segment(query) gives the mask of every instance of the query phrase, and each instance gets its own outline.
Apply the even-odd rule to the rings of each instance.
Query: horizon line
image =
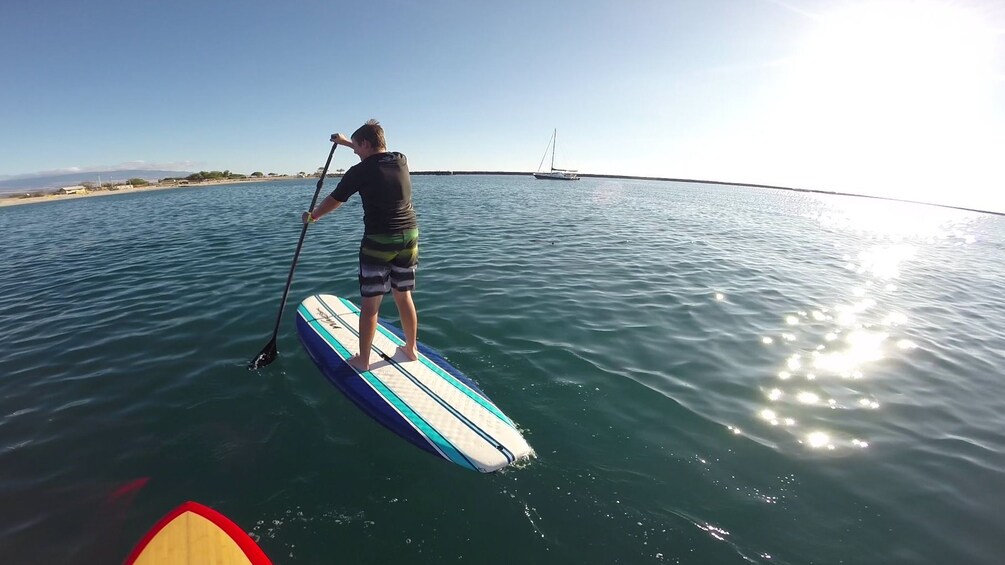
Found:
[[[672,182],[747,187],[837,196],[844,196],[925,205],[971,212],[991,214],[998,216],[1005,216],[1005,211],[996,211],[939,203],[867,194],[818,189],[803,188],[757,183],[687,178],[595,173],[579,173],[579,177]],[[410,175],[423,176],[484,175],[513,176],[532,176],[535,171],[506,171],[476,170],[458,171],[457,170],[433,170],[411,171]],[[296,178],[315,178],[316,174],[308,174],[304,177],[299,177],[299,174],[269,173],[277,177]],[[328,176],[342,176],[330,172]],[[12,192],[30,189],[19,188]],[[126,171],[101,171],[105,172],[128,172]],[[161,172],[173,172],[165,169]]]

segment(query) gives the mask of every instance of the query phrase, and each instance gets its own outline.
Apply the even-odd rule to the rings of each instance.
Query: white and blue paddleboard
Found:
[[[331,295],[313,295],[298,306],[297,328],[300,339],[309,355],[325,376],[362,410],[383,425],[420,448],[468,469],[484,472],[493,472],[533,455],[533,451],[511,420],[487,398],[474,382],[448,363],[435,351],[419,343],[419,359],[413,362],[396,351],[404,342],[401,331],[380,320],[373,342],[370,369],[360,374],[346,362],[358,348],[359,308],[348,300]]]

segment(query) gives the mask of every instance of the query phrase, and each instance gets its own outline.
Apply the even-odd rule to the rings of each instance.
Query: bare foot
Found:
[[[369,370],[369,361],[368,356],[365,357],[359,354],[356,354],[350,358],[347,362],[348,364],[361,373]]]
[[[413,347],[410,349],[405,346],[398,346],[397,351],[401,353],[408,359],[412,361],[418,360],[418,356],[417,349]]]

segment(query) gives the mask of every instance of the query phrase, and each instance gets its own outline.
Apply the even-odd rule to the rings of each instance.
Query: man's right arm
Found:
[[[323,216],[333,211],[342,205],[344,202],[337,200],[330,195],[329,195],[312,211],[302,213],[302,223],[312,223],[318,220]]]

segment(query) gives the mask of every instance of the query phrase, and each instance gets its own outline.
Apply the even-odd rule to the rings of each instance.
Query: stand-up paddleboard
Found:
[[[373,342],[370,369],[360,374],[346,362],[358,347],[359,308],[346,299],[330,295],[314,295],[303,301],[298,308],[297,327],[299,336],[307,352],[328,379],[366,413],[391,430],[422,449],[468,469],[484,472],[493,472],[532,455],[533,451],[509,418],[499,410],[475,384],[433,350],[419,343],[419,360],[411,361],[396,349],[405,342],[400,331],[380,320]]]
[[[238,526],[215,510],[194,502],[186,502],[163,517],[144,537],[125,560],[125,565],[189,565],[204,564],[227,565],[271,565],[271,561],[250,537]]]

